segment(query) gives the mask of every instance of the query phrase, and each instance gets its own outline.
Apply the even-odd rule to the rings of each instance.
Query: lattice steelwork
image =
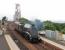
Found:
[[[20,22],[19,21],[19,20],[21,17],[21,15],[20,4],[16,4],[16,8],[14,17],[14,21]]]

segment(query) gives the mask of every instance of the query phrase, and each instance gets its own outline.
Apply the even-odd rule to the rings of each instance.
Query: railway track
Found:
[[[46,50],[48,49],[44,48],[44,42],[39,43],[35,44],[33,44],[28,41],[19,34],[18,32],[14,31],[14,29],[16,26],[12,23],[11,22],[8,26],[8,32],[10,32],[10,34],[12,37],[16,42],[20,48],[21,50]],[[18,40],[19,44],[17,42]],[[22,45],[22,46],[21,47],[21,45]],[[23,48],[24,49],[22,49],[22,48]]]

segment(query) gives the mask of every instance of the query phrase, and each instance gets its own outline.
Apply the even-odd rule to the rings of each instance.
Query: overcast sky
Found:
[[[6,16],[11,20],[13,18],[15,11],[15,4],[18,3],[21,5],[21,18],[22,16],[31,20],[33,19],[33,20],[37,18],[38,19],[43,20],[41,21],[45,20],[58,21],[65,21],[65,0],[0,0],[0,18],[2,18],[2,16]]]

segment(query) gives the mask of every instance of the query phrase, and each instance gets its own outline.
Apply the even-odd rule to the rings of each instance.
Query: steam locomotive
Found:
[[[15,31],[19,32],[20,34],[21,35],[30,42],[34,42],[33,43],[37,42],[41,42],[41,40],[38,34],[37,30],[34,25],[27,24],[23,25],[22,24],[18,24],[17,27],[16,29],[15,27]]]

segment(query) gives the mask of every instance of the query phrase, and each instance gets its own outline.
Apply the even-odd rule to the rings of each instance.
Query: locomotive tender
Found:
[[[18,24],[17,27],[18,28],[15,28],[16,31],[20,33],[20,35],[21,35],[26,39],[31,42],[35,43],[36,42],[41,42],[41,40],[39,36],[38,37],[38,33],[34,25],[27,24],[23,25],[22,24]]]

